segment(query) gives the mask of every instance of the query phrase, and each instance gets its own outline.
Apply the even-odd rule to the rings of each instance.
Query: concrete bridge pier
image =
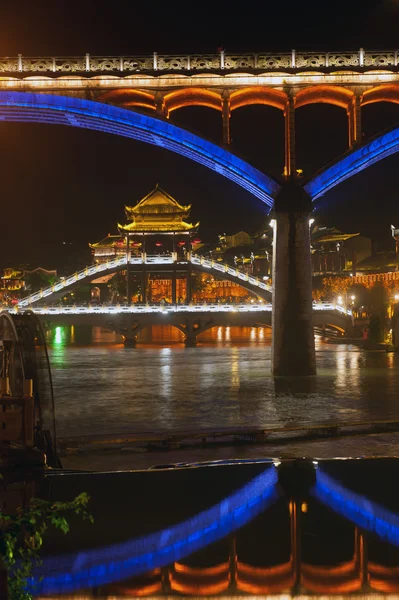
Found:
[[[273,291],[272,340],[272,373],[276,376],[309,376],[316,374],[314,333],[312,319],[312,290],[309,219],[312,209],[312,202],[306,191],[291,178],[282,188],[275,200],[274,209]]]
[[[137,344],[137,337],[131,336],[127,336],[123,335],[123,343],[125,347],[130,348],[135,348]]]
[[[143,325],[136,319],[131,315],[123,315],[122,318],[118,318],[108,322],[111,329],[119,333],[123,338],[123,343],[125,347],[136,347],[137,342],[139,333],[143,329]]]
[[[186,318],[184,323],[176,324],[176,326],[185,336],[184,341],[185,347],[195,347],[197,342],[197,336],[213,326],[214,324],[212,319],[190,318]]]
[[[189,332],[185,332],[185,334],[184,345],[187,347],[195,347],[197,343],[197,334],[195,331],[191,331]]]

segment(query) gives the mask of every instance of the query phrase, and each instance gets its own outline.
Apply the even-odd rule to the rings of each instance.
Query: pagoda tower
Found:
[[[132,269],[141,273],[141,302],[164,299],[168,299],[174,304],[178,301],[190,302],[192,297],[191,272],[191,264],[189,260],[193,244],[196,240],[199,223],[193,224],[186,222],[191,209],[191,205],[182,206],[158,185],[135,205],[125,206],[126,224],[117,224],[119,235],[109,235],[98,243],[90,245],[96,261],[102,260],[124,254],[128,257],[126,277],[128,302],[131,302],[131,275]],[[165,265],[151,265],[151,256],[165,257]],[[139,266],[130,264],[131,256],[141,256],[142,260]]]
[[[187,223],[183,219],[189,216],[191,205],[185,206],[181,205],[158,185],[134,206],[125,206],[126,219],[131,222],[125,225],[118,224],[118,229],[122,236],[129,239],[134,244],[141,244],[142,251],[149,254],[163,252],[175,252],[178,246],[187,245],[186,251],[191,250],[192,235],[197,234],[199,223],[193,224]]]

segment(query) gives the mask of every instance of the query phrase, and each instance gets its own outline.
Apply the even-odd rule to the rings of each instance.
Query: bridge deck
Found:
[[[168,304],[163,305],[155,304],[110,305],[88,306],[79,306],[75,305],[67,306],[37,306],[28,308],[38,315],[107,315],[130,314],[153,314],[161,313],[165,314],[186,313],[227,313],[232,312],[245,313],[272,312],[272,305],[267,303],[242,303],[238,304],[224,303],[204,303],[199,304],[178,304],[174,305]],[[349,317],[353,316],[351,310],[335,304],[326,302],[313,303],[313,311],[318,312],[333,311]],[[17,307],[9,311],[14,314],[27,309]]]

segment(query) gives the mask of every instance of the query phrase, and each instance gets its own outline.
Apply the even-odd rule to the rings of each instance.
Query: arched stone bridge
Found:
[[[272,327],[272,306],[264,304],[193,304],[191,305],[172,305],[158,306],[144,305],[87,307],[89,306],[45,307],[36,307],[32,310],[40,319],[45,328],[50,329],[60,326],[75,325],[83,325],[100,326],[120,334],[123,338],[126,345],[135,345],[139,334],[144,328],[154,325],[168,325],[178,328],[183,334],[186,345],[195,345],[198,336],[208,330],[220,326],[241,326],[256,327],[263,326]],[[328,303],[320,303],[313,306],[313,326],[330,326],[344,333],[349,333],[354,325],[351,313],[338,306]]]
[[[173,256],[143,255],[130,257],[130,271],[140,270],[145,264],[148,270],[154,265],[157,271],[175,269],[186,269],[189,262],[194,270],[204,272],[209,272],[213,275],[236,283],[267,301],[272,301],[272,287],[259,278],[248,274],[235,267],[199,256],[189,254],[187,258],[180,260]],[[61,281],[26,297],[19,301],[18,307],[25,308],[42,301],[55,302],[66,294],[71,292],[101,275],[110,274],[126,268],[127,260],[126,255],[122,257],[86,267],[82,270],[67,277],[61,279]]]

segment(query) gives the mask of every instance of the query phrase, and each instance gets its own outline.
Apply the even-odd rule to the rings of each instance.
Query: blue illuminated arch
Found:
[[[345,180],[362,171],[373,164],[399,151],[399,127],[396,126],[373,139],[369,142],[345,155],[335,163],[318,174],[304,188],[314,201],[318,198],[337,185]]]
[[[25,92],[0,92],[0,121],[21,122],[34,122],[65,125],[100,131],[134,139],[170,150],[193,160],[213,170],[236,183],[257,197],[269,207],[273,205],[273,196],[277,193],[280,186],[272,179],[230,152],[194,134],[160,119],[113,106],[78,98]]]
[[[151,570],[173,563],[223,538],[252,520],[278,499],[277,474],[273,465],[242,487],[215,505],[182,522],[167,529],[121,543],[99,548],[84,550],[76,553],[45,558],[35,570],[34,575],[30,582],[29,588],[35,595],[39,594],[69,593],[77,590],[119,581],[144,574]]]
[[[399,515],[379,505],[368,498],[353,491],[348,489],[321,470],[317,468],[316,475],[316,483],[311,492],[316,498],[336,512],[364,529],[375,534],[381,539],[399,547]]]

